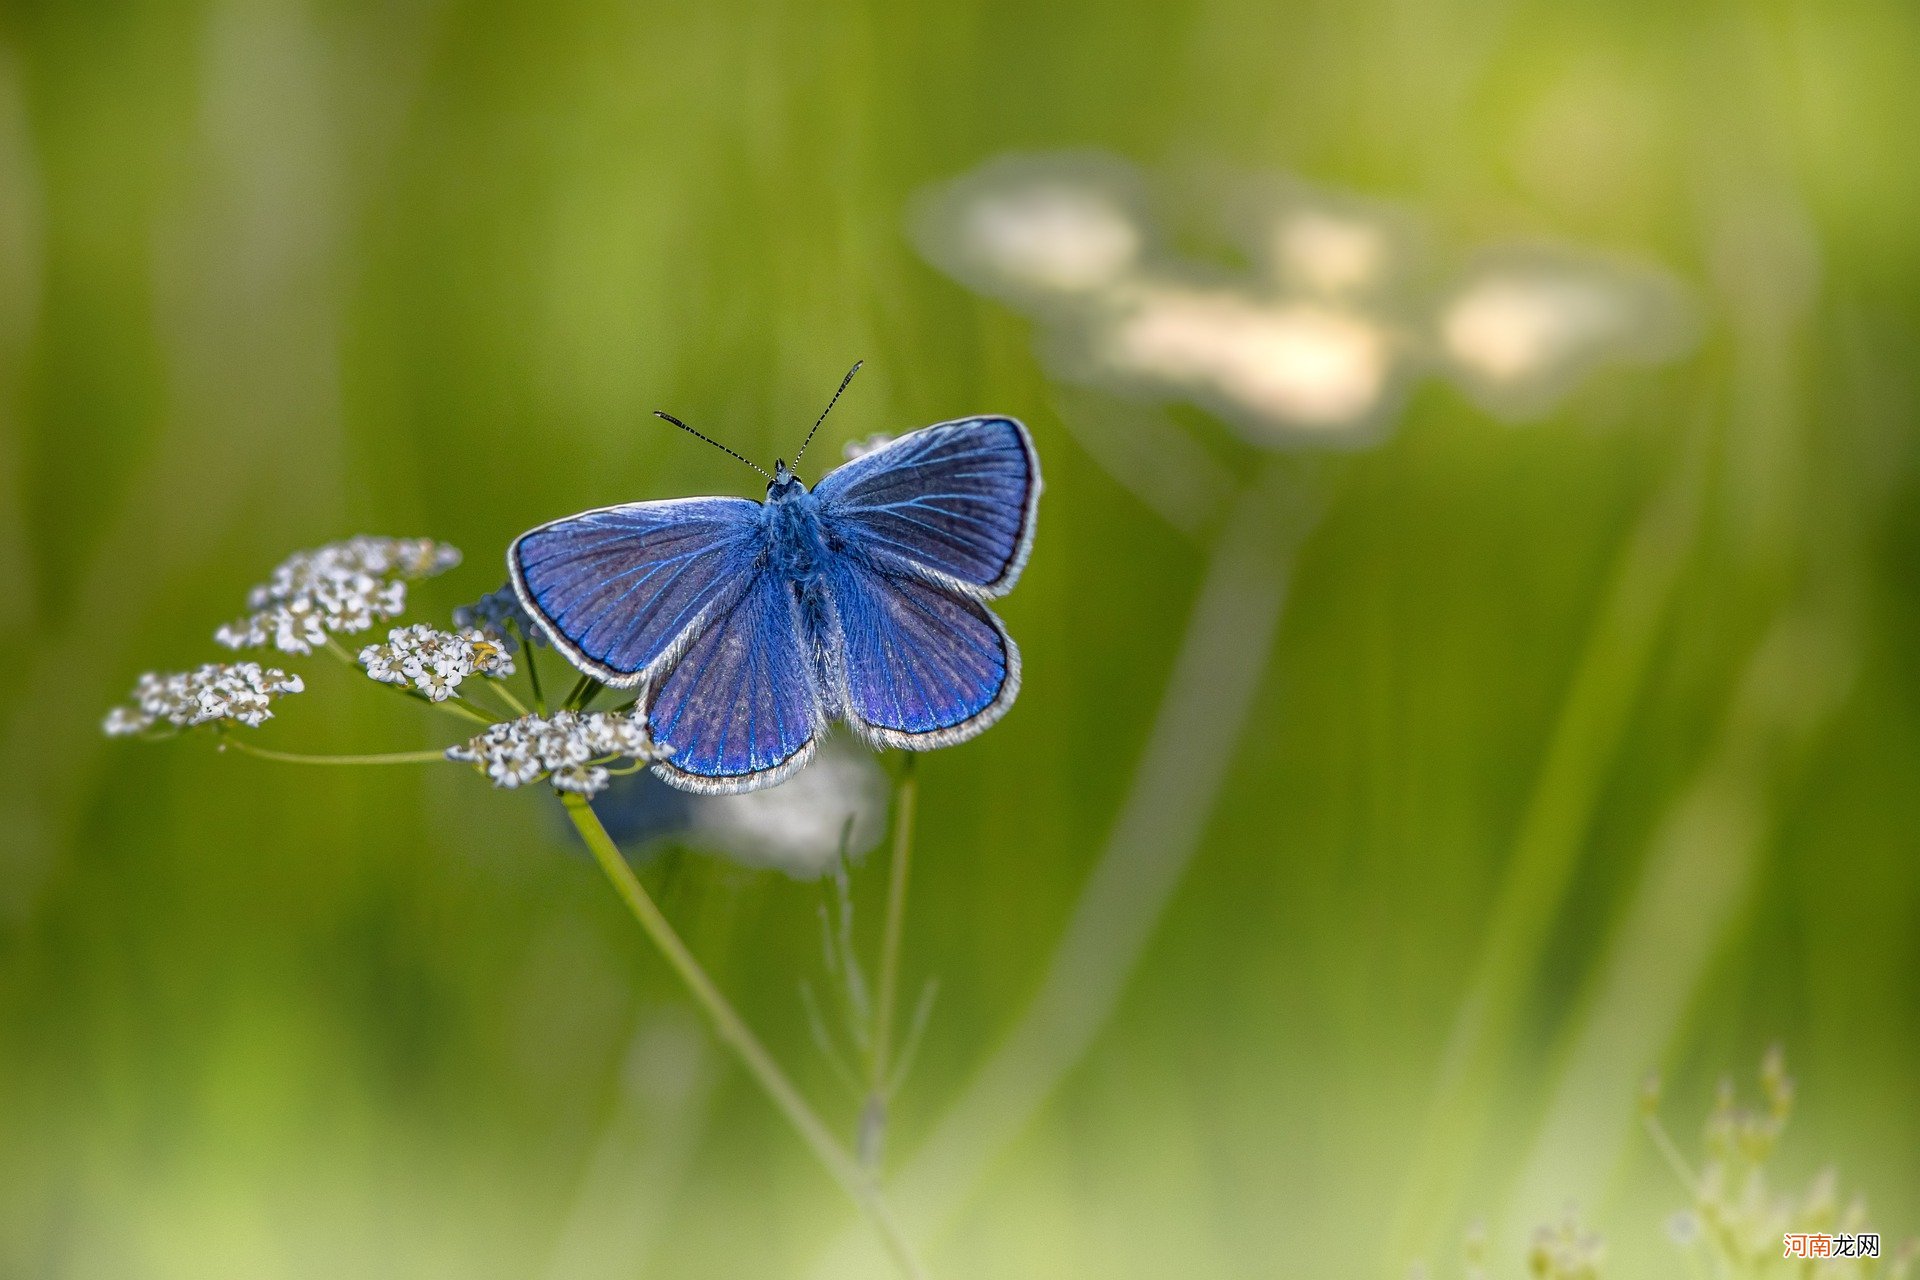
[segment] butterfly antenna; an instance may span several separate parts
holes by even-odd
[[[831,399],[809,432],[799,451],[794,458],[793,466],[796,470],[801,457],[805,452],[815,434],[843,393],[864,364],[863,360],[855,363],[845,376]]]
[[[750,467],[772,482],[773,477],[761,467],[730,448],[696,430],[674,416],[663,411],[654,411],[654,415],[678,427],[699,439],[719,449]]]

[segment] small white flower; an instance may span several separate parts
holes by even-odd
[[[531,715],[493,725],[463,745],[447,748],[448,759],[476,765],[498,787],[512,789],[549,775],[554,788],[592,797],[607,785],[611,777],[604,763],[625,757],[641,763],[666,757],[669,749],[653,741],[642,716],[626,713],[560,711],[546,717]]]
[[[460,562],[458,550],[426,538],[401,539],[361,536],[313,550],[298,552],[276,567],[267,583],[254,587],[247,598],[251,615],[221,627],[214,635],[217,642],[234,649],[269,647],[302,655],[325,643],[328,633],[353,634],[399,615],[405,607],[407,581],[437,574]]]
[[[474,627],[458,632],[445,632],[421,623],[390,630],[387,643],[364,646],[358,659],[373,680],[398,685],[410,685],[436,703],[450,697],[465,678],[474,675],[502,677],[514,674],[514,666],[499,638]]]
[[[163,722],[179,728],[225,721],[256,728],[272,716],[270,704],[275,697],[302,692],[304,685],[298,676],[250,662],[205,664],[189,672],[142,674],[133,692],[133,705],[113,708],[103,722],[103,731],[110,736],[132,736]]]
[[[111,709],[103,723],[103,731],[108,736],[131,736],[142,732],[151,725],[152,719],[132,707],[120,706]]]
[[[591,765],[568,765],[553,772],[551,781],[556,790],[575,792],[587,796],[595,795],[606,786],[609,780],[609,773],[604,767]]]
[[[456,608],[453,614],[454,625],[461,628],[478,628],[489,633],[510,654],[518,651],[519,635],[524,634],[535,646],[546,647],[550,643],[545,633],[521,604],[512,587],[509,583],[479,598],[474,603]]]

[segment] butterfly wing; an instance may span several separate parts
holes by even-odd
[[[760,504],[741,498],[700,498],[612,506],[551,522],[520,536],[508,550],[509,575],[522,604],[575,665],[612,686],[633,687],[657,675],[700,634],[701,628],[739,598],[765,542]]]
[[[747,570],[748,582],[737,600],[699,634],[662,679],[644,695],[652,733],[672,750],[668,761],[654,765],[657,775],[683,789],[706,793],[740,793],[776,783],[804,765],[811,756],[825,719],[791,581],[771,568]]]
[[[828,474],[815,489],[825,528],[835,537],[883,565],[924,576],[975,596],[996,596],[1010,591],[1024,566],[1032,541],[1041,481],[1037,454],[1026,428],[1013,418],[977,417],[940,424],[904,435]]]
[[[1014,701],[1020,682],[1020,654],[1002,623],[974,593],[953,589],[924,575],[849,556],[837,565],[831,578],[838,633],[830,652],[836,660],[842,713],[856,732],[873,744],[917,750],[944,746],[970,738],[996,721]]]

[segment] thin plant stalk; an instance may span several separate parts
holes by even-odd
[[[562,797],[567,813],[622,901],[709,1017],[719,1038],[736,1053],[744,1066],[876,1230],[903,1274],[916,1280],[923,1280],[928,1274],[874,1182],[833,1135],[704,970],[631,869],[584,797],[569,793]]]
[[[521,650],[525,658],[530,687],[535,706],[543,716],[547,713],[547,706],[535,653],[535,646],[527,628],[515,621],[513,625],[521,640]]]
[[[566,699],[564,707],[574,710],[584,710],[604,686],[592,676],[584,674],[579,677]]]
[[[951,1222],[999,1155],[1015,1140],[1064,1077],[1085,1055],[1117,1006],[1126,985],[1199,844],[1265,671],[1284,606],[1295,554],[1323,510],[1328,476],[1295,460],[1275,458],[1237,495],[1215,544],[1173,670],[1120,812],[1033,999],[993,1054],[902,1170],[895,1184],[902,1215],[918,1236],[934,1234]],[[861,1274],[861,1242],[844,1236],[832,1245],[811,1274],[838,1280]]]
[[[441,750],[363,754],[314,754],[290,752],[260,747],[231,736],[224,736],[221,745],[222,749],[230,748],[255,757],[278,762],[327,765],[387,765],[429,763],[445,763],[447,758]]]
[[[503,682],[495,681],[486,686],[489,690],[509,707],[515,715],[524,717],[529,714],[529,708]]]
[[[896,795],[892,851],[868,1079],[868,1094],[861,1126],[860,1154],[868,1168],[877,1167],[886,1124],[890,1087],[893,1032],[898,995],[899,970],[912,855],[917,786],[914,754],[906,754]]]

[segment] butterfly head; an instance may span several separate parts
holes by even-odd
[[[799,496],[807,492],[806,486],[783,460],[777,460],[774,474],[767,488],[767,502],[785,501]]]

